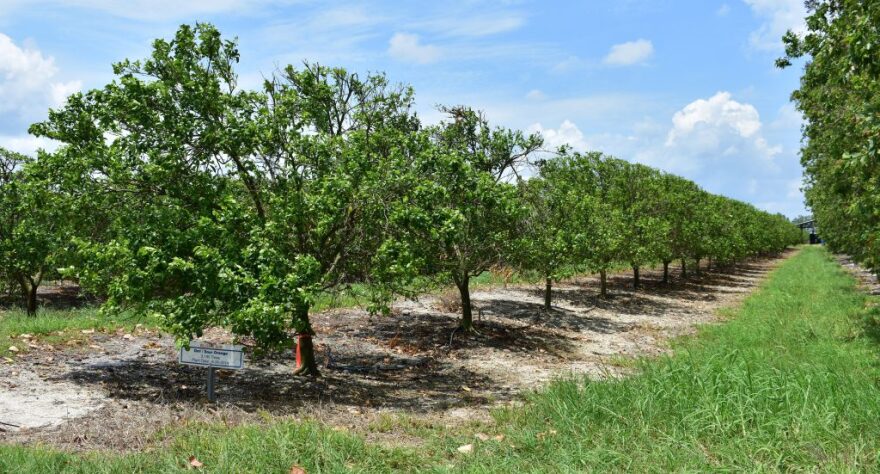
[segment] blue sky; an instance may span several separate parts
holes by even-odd
[[[550,146],[566,143],[583,150],[598,150],[688,177],[710,191],[747,201],[767,210],[793,216],[804,212],[798,156],[801,119],[788,100],[798,83],[799,67],[778,71],[772,63],[783,51],[779,38],[788,29],[803,30],[803,0],[666,0],[500,1],[458,0],[439,2],[247,0],[67,0],[0,0],[0,145],[27,153],[52,144],[26,136],[27,124],[44,118],[48,108],[62,103],[68,93],[101,86],[112,79],[111,64],[124,58],[141,59],[149,53],[151,39],[171,36],[180,23],[213,22],[226,36],[239,38],[241,52],[240,81],[243,87],[255,87],[277,67],[309,60],[357,71],[385,71],[391,80],[414,85],[419,111],[426,123],[439,120],[436,104],[463,104],[482,109],[494,124],[541,132]]]

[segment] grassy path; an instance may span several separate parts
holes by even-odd
[[[776,269],[769,281],[739,308],[730,311],[730,322],[706,328],[697,336],[677,342],[675,356],[642,361],[640,375],[612,382],[569,381],[556,383],[534,396],[526,407],[498,412],[496,426],[480,428],[487,433],[504,435],[503,441],[475,439],[475,432],[446,433],[439,427],[417,427],[426,444],[418,449],[390,449],[368,444],[353,435],[329,430],[311,423],[274,423],[226,430],[223,426],[190,425],[168,433],[168,446],[149,453],[118,456],[100,454],[74,455],[38,448],[0,446],[0,472],[167,472],[186,468],[188,456],[197,456],[204,472],[289,472],[292,465],[301,465],[309,472],[462,471],[466,472],[701,471],[876,470],[880,436],[880,364],[880,349],[872,321],[880,312],[869,308],[874,302],[856,289],[854,281],[820,248],[807,248]],[[473,444],[471,454],[458,453],[458,446]]]

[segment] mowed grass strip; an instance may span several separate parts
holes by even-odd
[[[729,470],[733,471],[848,470],[876,470],[880,439],[880,405],[878,344],[872,335],[871,315],[866,313],[867,296],[855,288],[855,282],[822,248],[808,247],[781,265],[767,282],[721,325],[704,327],[698,336],[677,341],[674,356],[641,361],[641,375],[614,381],[569,381],[556,383],[534,397],[525,409],[504,411],[498,415],[510,444],[488,444],[463,466],[469,471],[513,471],[628,470],[637,472]]]
[[[876,470],[880,436],[880,405],[878,344],[868,297],[856,289],[854,281],[821,248],[809,247],[782,264],[760,290],[732,312],[726,324],[705,327],[699,335],[677,341],[674,356],[639,361],[640,375],[611,381],[570,380],[558,382],[533,395],[524,407],[498,411],[496,427],[481,429],[491,435],[504,434],[503,440],[479,441],[472,432],[428,432],[422,448],[393,449],[369,444],[353,434],[337,432],[313,423],[280,422],[227,429],[221,426],[191,425],[172,429],[168,445],[149,453],[124,455],[63,453],[38,447],[0,446],[0,472],[166,472],[187,469],[189,455],[203,463],[202,472],[286,472],[295,464],[311,472],[354,472],[433,471],[437,472],[728,471],[835,471]],[[470,454],[458,453],[458,446],[474,444]]]

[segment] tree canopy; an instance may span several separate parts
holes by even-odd
[[[792,32],[785,35],[786,56],[777,62],[780,67],[789,67],[796,58],[807,58],[798,90],[793,93],[792,98],[805,119],[801,157],[806,179],[805,195],[818,223],[822,237],[833,250],[849,254],[876,272],[880,271],[880,184],[880,157],[877,152],[880,141],[880,57],[876,54],[880,39],[880,3],[854,0],[815,0],[808,3],[807,32],[800,36]]]

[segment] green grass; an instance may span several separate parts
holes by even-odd
[[[880,373],[876,302],[857,290],[852,279],[819,248],[809,247],[783,264],[758,292],[733,311],[725,324],[706,327],[697,336],[676,341],[674,356],[639,361],[637,376],[611,381],[573,380],[558,382],[531,396],[525,407],[497,411],[495,427],[479,427],[484,433],[505,435],[504,441],[476,441],[472,427],[446,434],[441,427],[418,427],[426,442],[422,448],[392,449],[369,444],[353,434],[337,432],[314,423],[281,422],[227,429],[221,425],[194,424],[169,430],[170,445],[148,453],[124,455],[69,454],[38,447],[0,446],[0,472],[165,472],[183,470],[190,454],[205,463],[204,472],[286,472],[296,463],[311,472],[391,472],[395,471],[472,472],[579,472],[583,471],[682,472],[872,471],[878,469],[880,394]],[[458,454],[456,447],[474,442],[474,453]],[[378,424],[378,430],[395,429],[391,421]]]
[[[114,331],[121,328],[130,331],[138,324],[154,328],[156,322],[141,318],[135,318],[124,315],[103,315],[94,306],[80,309],[65,310],[41,309],[36,316],[28,316],[23,310],[12,310],[0,312],[0,356],[7,357],[15,355],[7,349],[14,345],[20,353],[28,351],[27,341],[19,337],[25,333],[34,337],[30,341],[48,344],[61,344],[85,340],[87,336],[80,332],[84,330],[107,331]]]
[[[698,337],[679,340],[673,357],[642,361],[640,376],[609,382],[569,381],[555,384],[533,398],[527,408],[499,413],[500,423],[514,447],[489,445],[464,466],[467,471],[508,472],[592,470],[665,471],[705,471],[876,470],[880,446],[878,345],[866,315],[867,296],[855,289],[853,280],[820,248],[810,247],[781,266],[755,296],[750,297],[727,324],[705,328]]]

